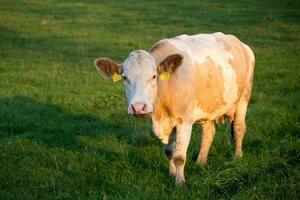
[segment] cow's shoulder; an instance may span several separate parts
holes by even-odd
[[[149,49],[149,53],[153,56],[157,64],[164,60],[166,57],[172,54],[175,54],[182,53],[182,51],[172,44],[170,43],[170,39],[163,39],[156,43]]]
[[[167,40],[166,39],[162,39],[164,40],[161,40],[155,43],[149,50],[150,53],[154,53],[158,51],[161,51],[166,45]]]

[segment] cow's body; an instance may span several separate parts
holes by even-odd
[[[208,154],[215,132],[215,122],[219,117],[228,116],[232,124],[233,134],[235,142],[235,157],[242,157],[242,142],[246,129],[245,118],[252,87],[254,67],[254,56],[250,48],[232,35],[225,35],[221,33],[214,34],[182,35],[174,38],[161,40],[152,47],[149,52],[142,50],[132,51],[122,65],[105,58],[95,59],[95,66],[104,76],[112,79],[116,76],[122,76],[125,84],[128,103],[128,113],[139,116],[151,113],[154,134],[162,141],[169,159],[169,174],[176,176],[176,184],[184,183],[184,168],[186,160],[186,155],[191,135],[193,123],[198,122],[202,125],[202,134],[201,147],[197,161],[201,164],[206,164]],[[172,74],[169,80],[159,80],[156,75],[166,73]]]
[[[254,57],[250,48],[241,42],[236,37],[229,35],[225,35],[221,33],[213,34],[200,34],[191,36],[183,35],[174,38],[162,40],[157,43],[150,49],[150,53],[155,59],[156,63],[160,63],[167,55],[178,53],[184,56],[183,62],[180,68],[172,74],[171,79],[167,82],[163,80],[158,81],[158,93],[155,104],[152,117],[154,133],[164,144],[168,143],[170,133],[177,121],[186,121],[192,123],[197,121],[201,122],[215,119],[221,116],[226,115],[233,119],[237,105],[242,96],[248,102],[252,86],[252,81],[254,65]]]

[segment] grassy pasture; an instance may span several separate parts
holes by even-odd
[[[222,1],[218,0],[188,1],[144,1],[48,0],[0,0],[0,199],[299,199],[300,187],[300,139],[300,58],[300,1],[294,0]],[[218,31],[234,34],[251,47],[256,54],[256,63],[253,94],[248,111],[247,122],[248,128],[244,143],[244,157],[240,160],[233,160],[233,146],[230,141],[229,124],[217,127],[217,133],[209,155],[209,164],[205,167],[195,166],[194,161],[199,150],[201,129],[198,125],[194,126],[186,168],[186,176],[187,182],[185,188],[175,188],[174,179],[168,176],[167,167],[167,159],[159,142],[151,133],[151,124],[149,119],[134,119],[126,114],[126,104],[121,83],[113,84],[100,78],[92,66],[92,61],[98,56],[107,56],[120,62],[134,49],[147,49],[158,40],[182,34],[209,33]]]

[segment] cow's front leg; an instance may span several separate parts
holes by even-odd
[[[190,140],[192,128],[192,124],[188,123],[181,123],[180,125],[176,126],[176,144],[174,153],[173,158],[173,162],[176,168],[176,184],[177,186],[182,185],[185,181],[184,169],[186,161],[186,156],[188,147]]]
[[[172,157],[173,159],[174,150],[175,152],[176,140],[176,129],[173,129],[173,130],[169,139],[169,141],[167,145],[164,145],[164,149],[169,161],[169,175],[172,176],[176,176],[176,167],[174,163]]]
[[[201,126],[202,126],[202,131],[201,148],[197,159],[197,163],[202,164],[207,164],[207,158],[209,151],[211,145],[215,134],[215,126],[214,121],[206,121],[208,122],[204,122]]]

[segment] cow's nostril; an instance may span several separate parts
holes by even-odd
[[[147,105],[145,103],[142,108],[142,111],[145,111],[143,112],[147,111]]]
[[[136,112],[136,108],[135,110],[134,104],[131,104],[132,109],[135,114]]]
[[[142,115],[147,113],[147,105],[144,103],[137,102],[135,103],[130,104],[132,111],[135,116]]]

